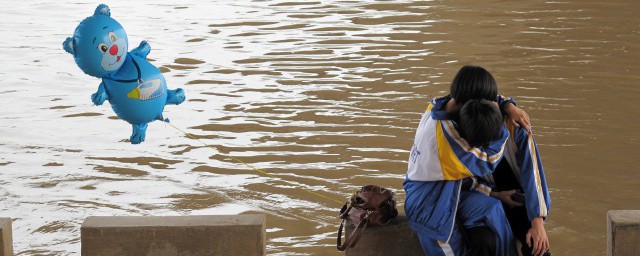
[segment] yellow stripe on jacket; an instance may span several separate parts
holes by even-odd
[[[431,111],[433,109],[434,105],[430,103],[429,102],[427,109],[426,108],[425,112]]]
[[[443,132],[441,120],[436,123],[436,135],[439,158],[444,179],[447,180],[457,180],[472,176],[471,172],[467,168],[458,158],[455,154]]]

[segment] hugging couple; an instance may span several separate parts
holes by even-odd
[[[405,211],[412,228],[418,236],[426,255],[518,255],[516,239],[520,242],[520,252],[524,255],[548,255],[549,242],[544,226],[550,204],[550,198],[537,146],[532,134],[527,114],[517,106],[513,100],[498,95],[497,83],[491,74],[483,68],[475,66],[463,66],[452,81],[449,95],[433,99],[421,119],[411,151],[406,178],[403,185],[406,192]]]

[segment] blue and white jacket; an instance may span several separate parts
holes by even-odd
[[[529,221],[536,217],[542,217],[546,219],[550,206],[551,201],[542,164],[536,143],[534,139],[533,134],[529,134],[524,128],[514,126],[509,122],[504,122],[510,134],[504,152],[504,159],[506,160],[523,190],[525,195],[525,205]],[[493,175],[489,174],[481,177],[479,182],[474,182],[472,189],[489,195],[495,184],[493,180]]]
[[[453,230],[456,212],[463,178],[489,174],[494,170],[501,159],[509,134],[505,126],[502,126],[499,139],[493,141],[486,147],[472,147],[459,135],[456,124],[444,110],[444,108],[450,97],[447,96],[433,99],[422,117],[418,127],[410,155],[406,179],[403,185],[406,192],[405,211],[412,225],[417,232],[424,232],[431,237],[445,243],[449,242]],[[498,100],[501,104],[507,100],[499,96]]]

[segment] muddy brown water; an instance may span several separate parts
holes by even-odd
[[[167,106],[166,113],[173,123],[200,140],[274,175],[268,178],[163,124],[151,123],[145,144],[134,146],[126,142],[131,128],[115,116],[108,105],[92,106],[89,96],[96,90],[99,80],[83,74],[60,45],[81,19],[93,13],[95,3],[29,1],[0,4],[1,25],[0,107],[0,215],[14,218],[14,238],[17,255],[77,255],[79,251],[79,224],[89,215],[167,215],[265,213],[268,217],[268,253],[275,255],[335,255],[338,202],[303,192],[303,188],[342,201],[357,187],[374,183],[393,189],[403,202],[402,183],[415,128],[429,98],[445,94],[455,72],[464,64],[484,65],[498,80],[500,93],[514,98],[531,116],[551,191],[552,207],[546,226],[554,255],[604,255],[606,244],[606,211],[610,209],[640,209],[638,154],[640,131],[636,101],[640,93],[640,3],[633,1],[316,1],[191,1],[186,4],[113,1],[110,13],[127,29],[131,48],[148,39],[153,50],[148,58],[163,71],[170,88],[184,87],[188,100],[180,106]]]

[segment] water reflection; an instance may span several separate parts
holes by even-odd
[[[334,254],[338,203],[299,191],[303,188],[341,201],[360,185],[377,184],[396,190],[399,201],[405,200],[401,187],[409,147],[420,115],[430,97],[444,94],[455,71],[466,63],[482,64],[497,76],[501,93],[514,97],[531,113],[553,196],[553,211],[547,223],[554,253],[565,255],[601,255],[605,247],[603,220],[606,209],[639,208],[640,196],[633,191],[638,177],[636,156],[640,122],[630,118],[637,109],[632,104],[640,89],[637,85],[640,30],[635,17],[640,5],[632,2],[569,2],[377,1],[243,1],[198,1],[175,5],[127,1],[110,3],[112,14],[126,29],[133,46],[142,39],[150,41],[152,62],[164,72],[170,87],[185,87],[189,101],[166,111],[175,126],[184,128],[196,138],[274,175],[264,176],[161,123],[151,123],[146,143],[135,147],[126,142],[130,127],[115,117],[108,106],[92,106],[89,97],[100,81],[82,74],[59,44],[95,7],[93,3],[0,3],[2,20],[0,50],[4,64],[0,70],[0,98],[5,106],[0,113],[0,215],[14,217],[16,251],[21,255],[53,254],[74,256],[79,250],[79,224],[88,215],[144,215],[268,213],[268,254]]]

